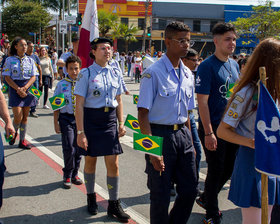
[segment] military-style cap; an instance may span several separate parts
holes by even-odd
[[[97,44],[104,43],[109,43],[112,48],[113,44],[112,41],[106,38],[98,37],[100,38],[96,38],[90,43],[91,47],[92,47]]]

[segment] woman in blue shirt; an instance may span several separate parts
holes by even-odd
[[[11,56],[6,59],[4,66],[2,75],[4,76],[6,81],[10,85],[9,92],[9,104],[12,108],[14,116],[14,120],[13,123],[16,133],[13,139],[9,142],[10,146],[14,144],[17,136],[17,132],[20,127],[20,137],[19,148],[26,149],[30,149],[31,147],[25,140],[27,122],[27,118],[29,113],[30,107],[36,105],[36,100],[34,96],[28,93],[29,89],[32,85],[36,79],[38,72],[34,60],[28,56],[26,56],[27,46],[26,40],[22,38],[18,37],[12,43],[10,51]]]

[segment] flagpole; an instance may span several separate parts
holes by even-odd
[[[268,224],[268,177],[267,175],[262,173],[261,176],[261,212],[262,210],[261,219],[261,223],[264,224]],[[266,72],[265,67],[260,67],[259,70],[260,75],[260,79],[263,83],[265,87],[266,85]]]

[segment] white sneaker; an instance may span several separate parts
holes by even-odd
[[[49,106],[45,105],[44,104],[43,109],[49,109]]]

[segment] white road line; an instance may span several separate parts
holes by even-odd
[[[32,138],[31,136],[27,135],[26,134],[26,139],[33,145],[37,148],[43,153],[53,160],[58,164],[63,167],[64,166],[64,162],[62,158],[61,158],[51,151]],[[124,208],[125,208],[127,213],[130,215],[133,220],[140,224],[149,224],[149,220],[142,215],[126,205],[126,204],[122,202],[123,209]],[[97,184],[95,184],[95,189],[97,194],[98,194],[103,198],[107,200],[108,200],[109,196],[107,191]],[[132,147],[132,143],[128,142],[132,140],[132,136],[130,140],[129,138],[126,138],[130,136],[127,136],[122,139],[127,142],[123,143],[124,144],[129,145],[127,146]],[[84,177],[83,173],[79,172],[79,177],[82,179],[84,179]]]

